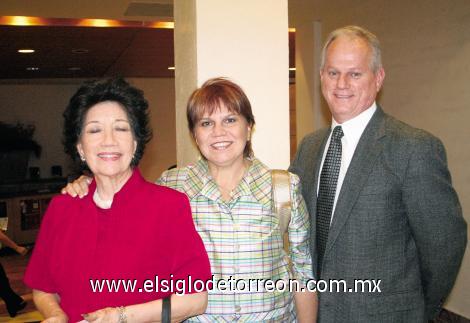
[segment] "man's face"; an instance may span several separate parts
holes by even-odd
[[[372,52],[365,41],[359,38],[351,38],[343,36],[336,39],[329,45],[326,54],[324,66],[320,73],[322,88],[322,92],[328,104],[333,117],[338,123],[343,123],[355,117],[372,105],[375,100],[376,96],[382,85],[385,73],[382,67],[375,74],[371,68],[370,64],[372,56]]]

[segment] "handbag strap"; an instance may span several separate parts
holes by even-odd
[[[171,323],[171,295],[169,295],[169,296],[163,299],[162,302],[162,309],[161,322],[164,323]]]
[[[286,233],[291,217],[291,208],[292,206],[290,190],[290,179],[288,171],[284,170],[276,169],[271,170],[272,186],[272,199],[275,213],[278,218],[280,226],[280,230],[282,237]]]

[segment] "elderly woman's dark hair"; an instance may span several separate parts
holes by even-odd
[[[152,136],[152,132],[149,126],[148,107],[148,103],[143,94],[143,91],[132,86],[121,78],[113,78],[105,80],[97,80],[84,83],[71,98],[63,114],[64,120],[63,138],[64,150],[75,160],[80,160],[76,146],[81,135],[86,114],[90,108],[99,103],[109,101],[118,103],[124,110],[128,117],[134,138],[138,144],[133,158],[131,162],[131,167],[135,167],[139,162],[142,157],[145,146],[150,140]]]
[[[225,78],[220,77],[207,80],[203,85],[192,93],[187,104],[187,117],[189,130],[194,137],[194,129],[197,123],[206,113],[210,115],[215,111],[221,108],[221,106],[225,106],[230,112],[242,115],[251,127],[255,125],[255,120],[252,111],[251,105],[246,95],[240,86]],[[251,141],[247,141],[244,151],[244,157],[249,157],[253,156]]]

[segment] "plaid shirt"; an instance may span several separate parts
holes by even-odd
[[[279,228],[278,216],[272,212],[271,176],[268,168],[254,157],[251,165],[237,187],[232,193],[231,200],[227,202],[223,200],[217,185],[210,175],[207,163],[203,158],[196,163],[183,168],[169,170],[163,173],[158,183],[186,193],[189,198],[196,228],[203,240],[210,259],[212,272],[216,281],[220,279],[229,280],[243,280],[247,285],[250,279],[270,279],[274,280],[294,278],[298,280],[301,286],[305,286],[307,280],[313,278],[311,256],[309,250],[309,228],[308,213],[302,196],[298,177],[290,173],[292,206],[291,221],[288,228],[290,247],[290,258],[292,262],[292,273],[289,269],[289,259],[283,249],[283,243]],[[209,302],[205,314],[189,319],[190,322],[228,322],[237,320],[243,322],[295,322],[295,310],[292,293],[287,290],[268,292],[261,287],[256,291],[224,291],[213,289],[209,291]]]

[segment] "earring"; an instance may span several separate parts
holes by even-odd
[[[80,157],[81,161],[85,162],[86,159],[85,158],[83,155],[80,155]]]

